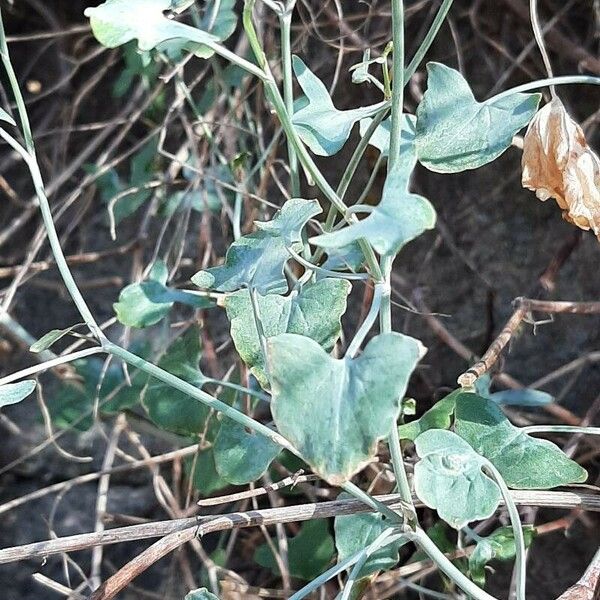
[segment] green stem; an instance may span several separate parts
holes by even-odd
[[[424,530],[418,527],[415,531],[407,534],[407,537],[420,546],[422,550],[426,553],[437,566],[443,572],[449,577],[466,593],[476,600],[498,600],[480,588],[463,574],[426,534]]]
[[[516,600],[526,600],[526,553],[525,542],[520,517],[516,506],[508,488],[501,475],[490,461],[486,461],[485,467],[490,472],[500,489],[505,502],[511,523],[515,542],[516,556],[515,560],[516,576]]]
[[[388,174],[397,169],[399,165],[402,123],[403,118],[404,88],[405,83],[404,74],[404,0],[392,0],[393,57],[393,63],[392,72],[393,76],[391,129],[390,142],[388,165]]]
[[[423,41],[409,64],[404,71],[404,81],[406,85],[419,66],[434,40],[441,27],[444,22],[454,0],[444,0],[433,22]]]
[[[103,352],[103,348],[97,347],[89,348],[66,355],[57,357],[39,364],[21,370],[4,377],[0,379],[0,386],[4,385],[29,377],[56,367],[65,364],[96,354]]]
[[[204,391],[121,347],[107,340],[105,344],[106,352],[122,360],[133,367],[148,374],[158,380],[183,393],[230,418],[240,424],[266,437],[277,444],[298,456],[297,450],[282,436],[278,433],[225,403],[213,397]]]
[[[372,301],[369,311],[360,327],[352,340],[348,346],[346,353],[346,356],[351,358],[355,357],[360,347],[374,323],[379,313],[384,292],[384,284],[376,284],[374,290]]]
[[[517,93],[527,92],[548,86],[559,85],[579,84],[600,85],[600,77],[583,75],[568,75],[542,79],[526,83],[501,92],[485,101],[486,104],[492,103]]]
[[[76,284],[66,261],[52,217],[50,206],[45,193],[43,179],[36,158],[35,147],[30,124],[24,100],[11,62],[2,19],[2,15],[0,10],[0,56],[8,78],[15,100],[24,137],[26,150],[11,137],[2,130],[2,136],[23,158],[29,169],[39,203],[50,246],[60,273],[67,289],[88,327],[95,337],[102,342],[105,336],[95,320]]]
[[[296,0],[292,0],[279,16],[281,32],[281,47],[283,78],[283,86],[284,100],[288,114],[293,114],[294,101],[292,59],[291,42],[291,25],[293,12]],[[287,142],[291,184],[291,189],[292,197],[300,197],[300,180],[298,158],[293,145],[289,139]]]

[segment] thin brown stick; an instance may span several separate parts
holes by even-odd
[[[49,540],[0,550],[0,564],[50,556],[56,554],[87,549],[97,545],[105,545],[161,537],[195,527],[199,536],[214,532],[262,525],[273,525],[277,523],[292,522],[369,512],[372,510],[359,500],[351,499],[339,500],[288,506],[287,507],[235,513],[217,516],[195,517],[156,522],[117,528],[99,533],[82,534]],[[514,502],[519,505],[566,509],[578,508],[600,513],[600,495],[574,492],[540,491],[511,491]],[[374,497],[394,509],[402,508],[398,494],[391,494]],[[415,505],[424,506],[415,498]]]
[[[505,346],[506,346],[527,314],[527,309],[520,305],[513,313],[500,333],[479,361],[458,377],[457,382],[462,387],[470,387],[474,385],[478,378],[485,374],[496,362]]]
[[[553,301],[539,300],[520,297],[514,300],[516,306],[524,308],[529,312],[561,313],[576,314],[600,314],[600,302],[581,302]]]

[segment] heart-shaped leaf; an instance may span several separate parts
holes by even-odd
[[[500,487],[482,471],[485,461],[467,442],[453,432],[431,428],[415,439],[416,450],[421,460],[415,465],[414,474],[415,493],[428,507],[436,509],[440,517],[454,528],[460,529],[470,522],[490,517],[498,507],[501,497]]]
[[[270,295],[257,297],[257,302],[264,333],[267,338],[284,333],[294,333],[309,337],[317,342],[327,351],[332,349],[341,332],[340,320],[346,309],[346,299],[351,287],[348,281],[337,279],[324,279],[303,288],[299,293],[293,292],[288,296]],[[268,381],[265,369],[265,362],[256,326],[249,292],[245,289],[227,296],[225,306],[231,325],[231,335],[237,350],[263,388],[268,389]]]
[[[220,476],[233,485],[242,485],[255,481],[265,473],[273,459],[280,453],[281,447],[259,434],[247,432],[244,427],[229,419],[224,419],[222,423],[214,443],[213,450],[216,469]]]
[[[490,461],[500,473],[508,486],[514,489],[545,489],[586,481],[587,472],[563,453],[558,446],[547,440],[535,439],[514,426],[494,402],[472,394],[464,394],[457,399],[455,413],[455,431],[479,453]]]
[[[338,554],[338,562],[341,562],[370,545],[381,534],[389,527],[381,514],[371,513],[341,516],[337,516],[334,521],[335,541]],[[381,548],[370,555],[360,571],[359,577],[365,577],[378,571],[384,571],[394,567],[399,562],[399,548],[407,542],[399,540]],[[338,499],[351,497],[343,492]]]
[[[418,160],[426,167],[434,172],[451,173],[477,168],[494,160],[510,146],[513,136],[529,123],[536,112],[541,96],[537,94],[515,94],[494,100],[481,103],[476,100],[467,82],[459,72],[439,63],[431,62],[427,64],[428,78],[428,87],[417,109],[416,144]]]
[[[322,349],[318,343],[306,337],[292,334],[279,335],[268,340],[268,366],[273,396],[271,407],[275,422],[279,430],[300,452],[305,461],[320,475],[331,484],[338,485],[346,481],[367,464],[375,454],[378,441],[387,436],[398,418],[401,399],[405,392],[410,376],[425,349],[418,340],[396,333],[385,333],[372,339],[358,358],[335,359]]]
[[[153,422],[163,429],[183,435],[196,436],[203,432],[209,410],[205,405],[191,398],[185,393],[177,390],[164,383],[152,379],[144,392],[142,402]],[[207,380],[198,367],[201,356],[200,335],[197,327],[192,327],[184,334],[176,339],[159,361],[159,366],[174,375],[200,388]]]
[[[514,559],[516,552],[516,546],[514,538],[514,532],[512,526],[505,526],[497,529],[487,537],[479,540],[474,551],[469,557],[469,574],[472,580],[483,588],[485,584],[485,567],[487,563],[494,559],[505,561]],[[530,546],[535,534],[535,528],[530,525],[523,526],[523,534],[526,547]]]
[[[215,305],[211,300],[184,291],[171,288],[166,286],[168,272],[165,264],[161,261],[157,261],[152,270],[148,281],[128,285],[119,293],[119,301],[113,305],[118,320],[124,325],[139,328],[144,328],[156,324],[168,314],[175,301],[196,308],[206,308]]]
[[[426,231],[434,227],[436,218],[435,210],[429,201],[424,197],[408,192],[408,174],[403,170],[390,173],[386,181],[381,201],[365,219],[334,232],[324,234],[311,238],[310,242],[326,249],[343,247],[363,238],[368,240],[378,254],[392,256],[398,253],[403,246]]]
[[[328,521],[323,519],[317,519],[303,523],[297,535],[289,540],[288,551],[288,564],[290,576],[305,580],[312,580],[323,572],[332,560],[334,553],[334,542],[329,530]],[[275,575],[280,575],[275,558],[270,548],[266,543],[258,547],[254,555],[255,561],[260,565],[271,570]],[[277,540],[272,541],[277,548]]]
[[[208,44],[218,41],[218,37],[196,28],[166,17],[163,12],[173,9],[171,0],[107,0],[102,4],[96,7],[85,9],[84,14],[89,17],[93,33],[97,40],[103,45],[110,48],[117,47],[137,38],[139,49],[143,51],[151,50],[163,42],[174,39],[180,39],[201,44]]]
[[[292,121],[304,143],[317,155],[330,156],[338,152],[347,140],[355,123],[378,112],[382,107],[384,103],[350,110],[338,110],[334,105],[324,84],[307,66],[299,57],[293,56],[293,67],[295,75],[308,103],[294,113]]]
[[[33,380],[27,380],[16,383],[0,386],[0,407],[11,405],[21,402],[23,400],[33,392],[36,386],[36,382]]]
[[[274,217],[272,221],[256,223],[259,231],[240,238],[230,246],[227,252],[224,265],[201,271],[192,277],[192,281],[199,287],[205,289],[215,289],[222,292],[231,292],[247,287],[253,287],[262,295],[287,292],[288,286],[287,281],[284,275],[284,266],[291,257],[287,249],[289,247],[296,251],[301,249],[301,233],[303,228],[310,219],[322,211],[317,200],[292,199],[287,201]]]

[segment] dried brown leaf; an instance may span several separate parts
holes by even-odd
[[[553,197],[563,212],[563,218],[584,230],[592,229],[600,241],[600,159],[590,148],[580,127],[570,116],[559,99],[555,98],[535,115],[529,126],[523,142],[522,181],[523,186],[534,191],[539,199],[543,201]]]

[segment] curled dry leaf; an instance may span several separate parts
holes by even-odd
[[[550,198],[555,198],[566,220],[585,230],[592,229],[600,240],[600,159],[590,148],[580,127],[570,116],[559,99],[555,98],[542,108],[531,121],[524,139],[522,165],[522,182],[523,186],[534,191],[539,199],[544,201]]]

